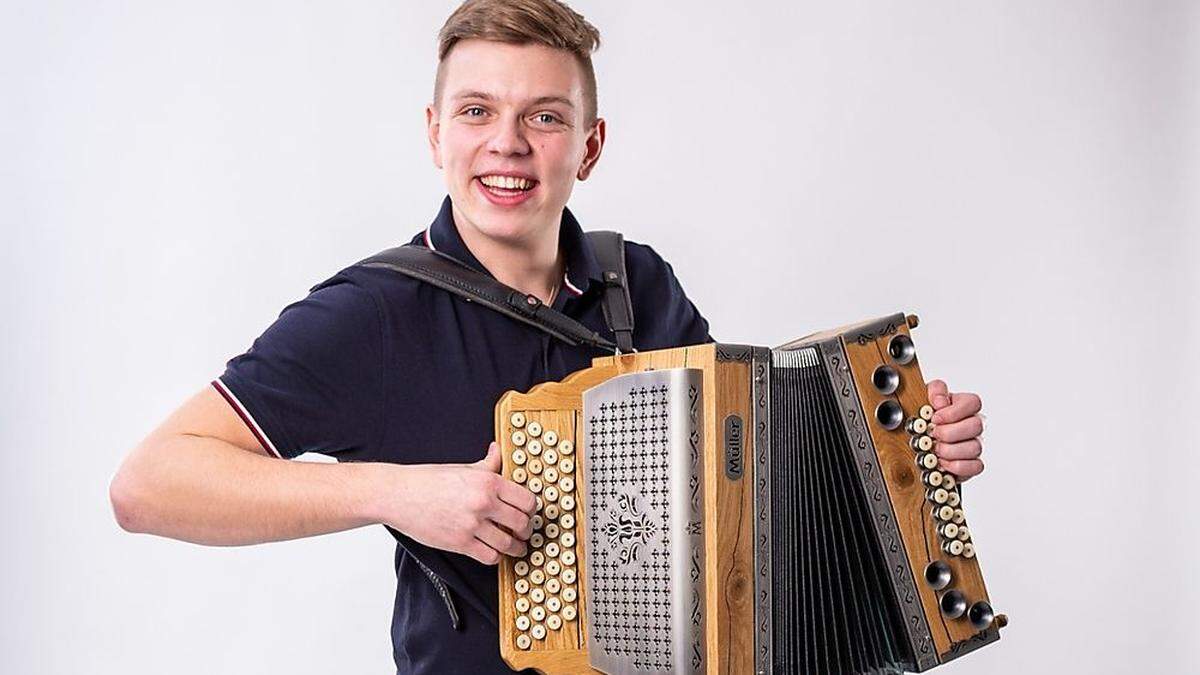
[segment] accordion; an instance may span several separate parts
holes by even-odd
[[[804,337],[774,349],[741,345],[709,344],[600,358],[563,380],[504,395],[496,406],[495,425],[505,476],[538,494],[527,555],[500,562],[500,653],[510,667],[550,673],[893,673],[924,671],[995,641],[1006,619],[992,610],[955,476],[940,469],[929,434],[932,414],[910,333],[917,317],[899,314]]]

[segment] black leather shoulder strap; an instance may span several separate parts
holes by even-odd
[[[586,234],[591,242],[600,266],[605,286],[602,307],[607,324],[613,332],[618,349],[626,353],[633,351],[632,335],[634,328],[634,320],[628,283],[623,236],[619,232],[605,231],[594,231]]]
[[[357,266],[388,269],[425,282],[539,329],[571,345],[584,344],[607,350],[616,349],[617,345],[562,313],[544,304],[535,296],[522,293],[444,254],[420,246],[406,245],[386,250],[360,262]]]

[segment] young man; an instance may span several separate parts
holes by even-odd
[[[599,350],[570,346],[481,306],[391,271],[349,267],[318,286],[305,299],[286,308],[247,353],[232,359],[223,375],[187,402],[130,453],[110,486],[116,517],[124,529],[215,545],[250,544],[309,536],[384,523],[400,534],[395,559],[397,586],[392,631],[396,667],[401,673],[508,672],[498,653],[496,564],[502,555],[523,553],[535,500],[528,490],[499,476],[500,459],[491,441],[493,405],[503,392],[557,379],[588,365]],[[591,58],[599,33],[579,15],[554,0],[468,0],[442,27],[434,101],[426,110],[433,161],[444,173],[449,193],[433,223],[412,240],[458,259],[606,334],[596,256],[566,204],[576,180],[586,180],[601,156],[607,128],[598,115]],[[625,251],[636,326],[635,347],[647,350],[709,341],[708,324],[684,294],[669,265],[649,247],[627,242]],[[979,399],[971,394],[950,395],[939,381],[929,388],[938,416],[938,450],[947,469],[965,477],[979,472]],[[347,462],[329,465],[278,460],[317,451]]]

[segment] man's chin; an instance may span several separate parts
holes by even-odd
[[[536,234],[544,219],[542,210],[527,202],[519,208],[497,207],[489,203],[473,203],[472,213],[465,214],[476,231],[490,239],[510,244],[517,244],[527,241]]]

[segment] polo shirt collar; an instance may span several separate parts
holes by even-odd
[[[565,257],[566,267],[562,292],[574,296],[584,295],[594,282],[597,286],[602,286],[601,270],[590,242],[570,210],[564,207],[559,230],[559,246]],[[429,248],[448,255],[481,272],[492,275],[465,245],[454,223],[451,198],[446,196],[436,217],[423,234],[424,244]]]

